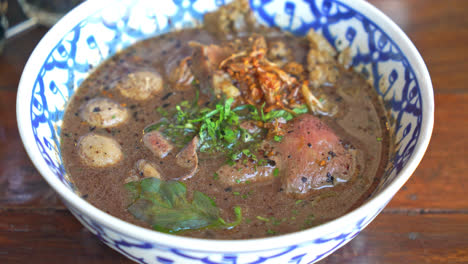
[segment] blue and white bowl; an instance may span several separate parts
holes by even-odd
[[[208,264],[223,263],[251,264],[256,263],[312,263],[323,258],[348,242],[372,221],[414,172],[428,145],[432,131],[434,105],[432,85],[427,69],[419,53],[405,34],[387,17],[368,3],[358,0],[251,0],[251,6],[259,20],[270,26],[276,26],[300,35],[312,28],[320,32],[339,50],[349,46],[352,51],[354,69],[364,74],[382,97],[395,120],[394,135],[398,148],[393,158],[393,165],[386,172],[383,180],[370,199],[360,207],[335,220],[307,230],[269,238],[242,240],[213,240],[189,238],[165,234],[139,227],[116,218],[96,208],[78,196],[63,167],[60,151],[60,132],[65,108],[74,92],[95,67],[118,51],[142,39],[165,33],[178,28],[195,26],[202,20],[203,14],[224,4],[224,0],[174,0],[162,1],[140,0],[122,0],[100,1],[96,0],[83,3],[68,14],[53,27],[38,44],[27,63],[20,81],[17,98],[17,117],[20,134],[29,156],[46,181],[58,192],[67,206],[80,222],[106,244],[134,261],[141,263],[204,263]]]

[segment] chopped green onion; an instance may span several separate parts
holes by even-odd
[[[265,218],[261,216],[256,216],[257,219],[261,221],[267,222],[271,221],[267,218]]]
[[[284,136],[275,135],[274,138],[275,141],[277,142],[281,142]]]
[[[273,171],[273,175],[274,177],[278,177],[279,175],[279,169],[277,168],[276,167]]]

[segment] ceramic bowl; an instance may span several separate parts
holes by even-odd
[[[250,0],[251,7],[260,21],[268,26],[276,26],[300,35],[313,28],[320,32],[339,50],[349,46],[352,51],[354,69],[364,75],[384,100],[395,122],[394,131],[397,149],[390,165],[377,189],[369,200],[359,207],[345,215],[322,225],[299,232],[266,238],[243,240],[214,240],[189,238],[166,234],[139,227],[116,218],[96,208],[78,196],[63,167],[60,151],[60,133],[64,111],[71,97],[81,83],[99,63],[136,41],[184,27],[195,27],[203,18],[203,14],[225,4],[223,0],[181,0],[159,1],[137,0],[87,1],[70,12],[45,35],[33,52],[26,65],[20,81],[17,98],[17,118],[20,134],[29,156],[46,181],[53,187],[76,218],[103,242],[127,257],[139,263],[205,263],[209,264],[222,263],[291,263],[300,264],[318,261],[347,243],[373,220],[414,172],[428,145],[432,131],[434,106],[432,85],[424,62],[415,47],[399,27],[386,16],[368,3],[360,0],[271,0]]]

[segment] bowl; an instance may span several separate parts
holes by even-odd
[[[367,2],[342,0],[324,0],[308,1],[298,0],[250,1],[251,7],[260,21],[269,26],[276,26],[300,35],[313,28],[320,32],[339,50],[349,46],[353,56],[352,64],[355,70],[362,73],[379,93],[394,121],[393,135],[397,147],[391,162],[375,192],[364,204],[337,219],[303,231],[266,238],[242,240],[215,240],[190,238],[161,233],[133,225],[116,218],[94,207],[77,194],[63,167],[60,151],[60,133],[64,111],[71,97],[81,83],[99,63],[136,41],[185,27],[195,27],[203,18],[203,14],[224,4],[224,0],[175,0],[171,1],[113,0],[109,1],[88,1],[75,8],[62,19],[44,36],[31,55],[22,74],[17,96],[17,118],[20,134],[27,153],[42,176],[59,195],[75,217],[104,243],[132,260],[141,263],[275,263],[312,263],[327,256],[351,240],[376,217],[412,174],[421,160],[429,142],[433,126],[434,104],[431,80],[424,62],[417,50],[400,28],[386,16]]]

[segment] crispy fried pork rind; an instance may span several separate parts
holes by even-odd
[[[234,1],[230,4],[220,7],[216,12],[208,13],[204,17],[204,24],[206,29],[211,33],[218,37],[229,39],[237,37],[245,36],[254,31],[259,25],[251,11],[248,0],[241,0],[237,1]]]
[[[221,7],[216,12],[205,14],[205,29],[226,41],[221,45],[203,45],[199,43],[190,43],[193,48],[191,70],[200,85],[201,92],[210,93],[218,98],[235,98],[235,104],[251,104],[268,112],[281,109],[293,113],[293,109],[305,103],[313,114],[334,116],[338,111],[337,107],[328,100],[325,91],[326,87],[333,87],[339,77],[340,67],[347,69],[351,63],[350,49],[346,49],[339,54],[325,38],[311,29],[305,37],[308,47],[306,63],[302,64],[294,60],[293,50],[283,41],[276,39],[268,43],[262,34],[252,33],[261,26],[256,22],[247,0],[243,0]]]

